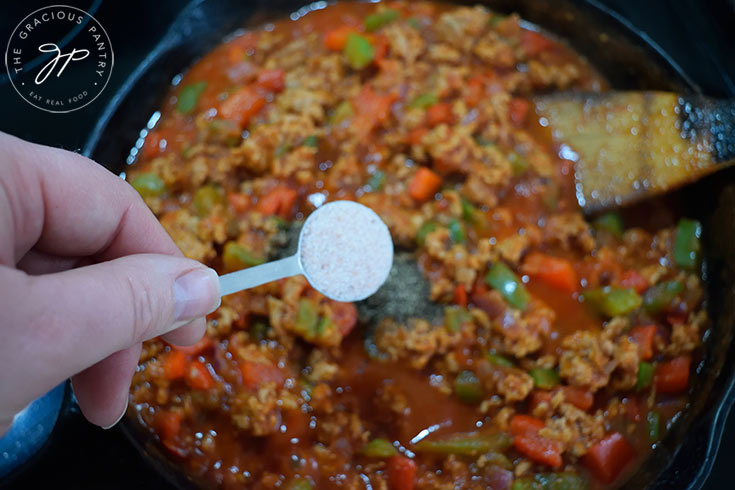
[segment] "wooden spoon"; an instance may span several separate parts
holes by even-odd
[[[595,213],[605,209],[631,203],[679,187],[735,162],[735,99],[717,100],[701,96],[687,96],[663,92],[610,92],[606,93],[559,93],[534,99],[541,124],[550,126],[554,141],[560,145],[562,157],[574,160],[577,196],[580,205],[586,213]]]

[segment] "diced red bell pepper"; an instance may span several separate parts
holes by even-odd
[[[634,270],[626,270],[621,276],[619,281],[619,285],[624,288],[631,288],[635,290],[639,294],[640,294],[646,291],[650,285],[647,280],[636,271]]]
[[[532,416],[520,414],[516,414],[511,418],[510,425],[510,431],[512,435],[519,435],[536,434],[541,429],[545,427],[545,423],[541,420]]]
[[[524,261],[522,268],[523,272],[533,278],[543,282],[557,289],[571,293],[577,290],[579,282],[575,271],[571,262],[564,259],[551,256],[536,252],[529,254]]]
[[[350,25],[342,25],[328,32],[324,38],[324,44],[327,49],[337,52],[341,52],[345,46],[349,35],[358,32],[356,28]]]
[[[222,102],[220,106],[219,113],[223,118],[234,122],[242,128],[246,127],[252,117],[256,115],[266,104],[266,100],[256,86],[248,85],[241,88]]]
[[[154,425],[161,440],[163,441],[175,439],[180,432],[181,426],[181,421],[182,417],[180,413],[167,410],[159,409],[154,416]]]
[[[691,364],[691,357],[688,355],[683,355],[659,364],[656,368],[654,376],[654,383],[658,393],[677,393],[685,391],[688,387],[689,383],[689,376]]]
[[[657,328],[655,325],[648,325],[646,326],[636,327],[630,331],[630,339],[638,345],[640,358],[643,360],[649,360],[653,357],[654,351],[654,339],[656,334]]]
[[[468,297],[466,289],[464,284],[459,284],[455,287],[454,296],[454,301],[457,305],[462,307],[466,307],[468,303]]]
[[[258,73],[256,80],[256,84],[272,92],[280,92],[284,90],[285,86],[285,71],[281,69],[273,69],[271,70],[263,70]]]
[[[292,215],[294,205],[298,197],[298,191],[285,186],[277,186],[269,191],[263,196],[260,197],[256,205],[256,210],[265,215],[277,215],[286,219]]]
[[[512,98],[509,104],[509,115],[512,122],[516,127],[522,127],[526,120],[529,110],[530,105],[528,100],[520,98]]]
[[[415,461],[402,455],[394,455],[388,460],[387,465],[388,486],[390,490],[413,490],[415,485],[416,465]]]
[[[344,302],[330,301],[331,320],[333,321],[342,335],[345,336],[353,329],[357,322],[358,313],[354,303],[348,302]]]
[[[266,363],[250,361],[240,361],[240,367],[243,385],[249,389],[253,390],[258,388],[263,383],[273,382],[280,386],[284,383],[286,377],[282,371],[276,366]]]
[[[560,388],[563,393],[565,401],[584,411],[588,411],[594,403],[594,395],[588,390],[574,386],[564,386]]]
[[[612,483],[620,474],[625,467],[634,457],[634,449],[622,434],[616,432],[610,434],[591,447],[581,460],[593,473],[598,479],[607,484]]]
[[[173,350],[162,357],[162,366],[164,377],[169,380],[173,380],[182,378],[186,375],[187,359],[187,354],[179,350]]]
[[[426,111],[426,122],[428,126],[433,127],[443,123],[450,124],[453,122],[454,118],[451,105],[447,103],[440,102],[432,105]]]
[[[540,33],[524,29],[522,29],[520,44],[522,48],[523,48],[527,55],[533,57],[551,48],[553,45],[552,41],[551,41]]]
[[[535,435],[518,435],[514,437],[513,444],[516,450],[533,461],[540,464],[544,464],[554,468],[560,467],[562,463],[561,448],[558,442]]]
[[[172,346],[173,350],[181,352],[186,354],[190,356],[194,356],[199,354],[207,350],[213,346],[213,342],[211,338],[205,335],[196,343],[190,346]]]
[[[201,361],[194,361],[187,366],[186,375],[186,382],[191,387],[198,390],[208,390],[214,385],[214,381],[206,366]]]
[[[420,167],[410,182],[408,190],[409,194],[415,201],[422,202],[429,200],[440,189],[442,182],[441,177],[427,167]]]

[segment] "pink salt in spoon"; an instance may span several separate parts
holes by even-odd
[[[303,274],[312,287],[333,300],[348,302],[363,300],[377,291],[387,278],[393,262],[393,244],[389,230],[377,214],[364,205],[350,201],[336,201],[321,206],[307,218],[300,233],[297,253],[289,257],[220,276],[221,297],[287,277]]]

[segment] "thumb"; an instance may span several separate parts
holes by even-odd
[[[219,286],[216,272],[193,260],[165,255],[139,254],[63,272],[39,276],[28,276],[19,271],[6,268],[0,270],[1,283],[10,285],[9,291],[0,296],[0,311],[10,312],[3,341],[0,345],[0,362],[2,369],[0,388],[0,401],[14,400],[16,407],[0,406],[0,420],[8,409],[17,411],[34,398],[70,376],[140,342],[166,333],[214,310],[219,304]]]

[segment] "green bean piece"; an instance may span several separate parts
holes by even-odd
[[[553,369],[545,368],[533,368],[529,370],[529,374],[533,379],[535,387],[543,389],[551,389],[560,383],[560,377]]]
[[[265,260],[261,257],[256,255],[249,251],[242,245],[234,241],[230,241],[225,244],[223,252],[222,259],[226,269],[230,271],[234,271],[261,264]]]
[[[183,87],[179,94],[176,109],[182,114],[190,114],[195,108],[201,95],[207,86],[206,82],[202,81]]]
[[[364,23],[365,30],[368,32],[374,31],[398,19],[400,14],[397,10],[389,9],[369,15],[365,18]]]
[[[166,189],[163,180],[157,175],[153,173],[143,173],[134,177],[130,183],[135,190],[144,198],[157,197],[164,193]]]
[[[225,199],[223,190],[219,187],[211,185],[205,185],[197,190],[194,195],[192,201],[197,213],[199,217],[204,217],[210,214],[212,210],[216,207],[224,204]]]
[[[665,310],[670,306],[672,302],[684,289],[684,285],[678,281],[669,281],[657,284],[649,288],[643,295],[643,306],[648,313],[655,314]]]
[[[349,33],[343,53],[351,67],[356,70],[362,69],[371,64],[375,56],[375,51],[369,40],[365,37],[361,35],[353,33]]]
[[[508,368],[514,368],[515,364],[507,358],[499,354],[488,352],[485,357],[493,364],[497,366]]]
[[[640,391],[650,386],[653,380],[654,374],[654,366],[650,363],[643,361],[639,362],[636,385],[635,387],[636,391]]]
[[[408,104],[408,108],[426,109],[431,106],[436,104],[439,100],[435,93],[426,93],[417,96],[412,99]]]
[[[700,241],[701,235],[701,223],[695,220],[682,218],[677,225],[673,254],[675,263],[681,267],[688,270],[695,270],[699,265],[701,249],[701,245]]]
[[[362,448],[361,453],[367,457],[379,459],[387,459],[394,455],[398,454],[398,452],[391,442],[383,438],[375,438]]]
[[[486,275],[485,280],[487,284],[500,292],[500,293],[509,304],[519,310],[525,310],[530,300],[530,296],[526,289],[510,268],[503,263],[499,262],[492,266]]]
[[[620,288],[612,286],[605,286],[607,287],[591,289],[583,293],[584,301],[590,305],[601,314],[611,317],[626,315],[640,307],[642,303],[641,297],[632,288]]]
[[[461,244],[465,242],[465,232],[464,227],[461,222],[456,219],[452,218],[449,223],[448,226],[450,237],[453,243],[457,244]]]
[[[659,413],[655,411],[652,411],[647,414],[647,419],[648,431],[649,437],[652,442],[657,442],[660,438],[660,430],[661,422]]]
[[[415,29],[420,30],[421,26],[420,22],[417,18],[413,17],[410,18],[406,20],[407,24]]]
[[[599,216],[593,223],[593,227],[598,231],[604,231],[618,238],[622,237],[624,226],[622,218],[617,212],[611,212]]]
[[[418,246],[424,246],[426,237],[432,232],[435,231],[438,225],[432,221],[424,222],[417,232],[416,239]]]
[[[512,443],[512,439],[508,434],[500,432],[493,434],[463,433],[457,433],[445,439],[433,441],[423,440],[414,445],[414,451],[420,453],[437,454],[446,455],[451,454],[467,456],[475,456],[492,451],[498,452],[502,452],[509,448]]]
[[[464,403],[471,404],[475,404],[482,400],[484,393],[480,382],[476,375],[472,371],[464,370],[459,373],[454,382],[454,391],[458,398]]]

